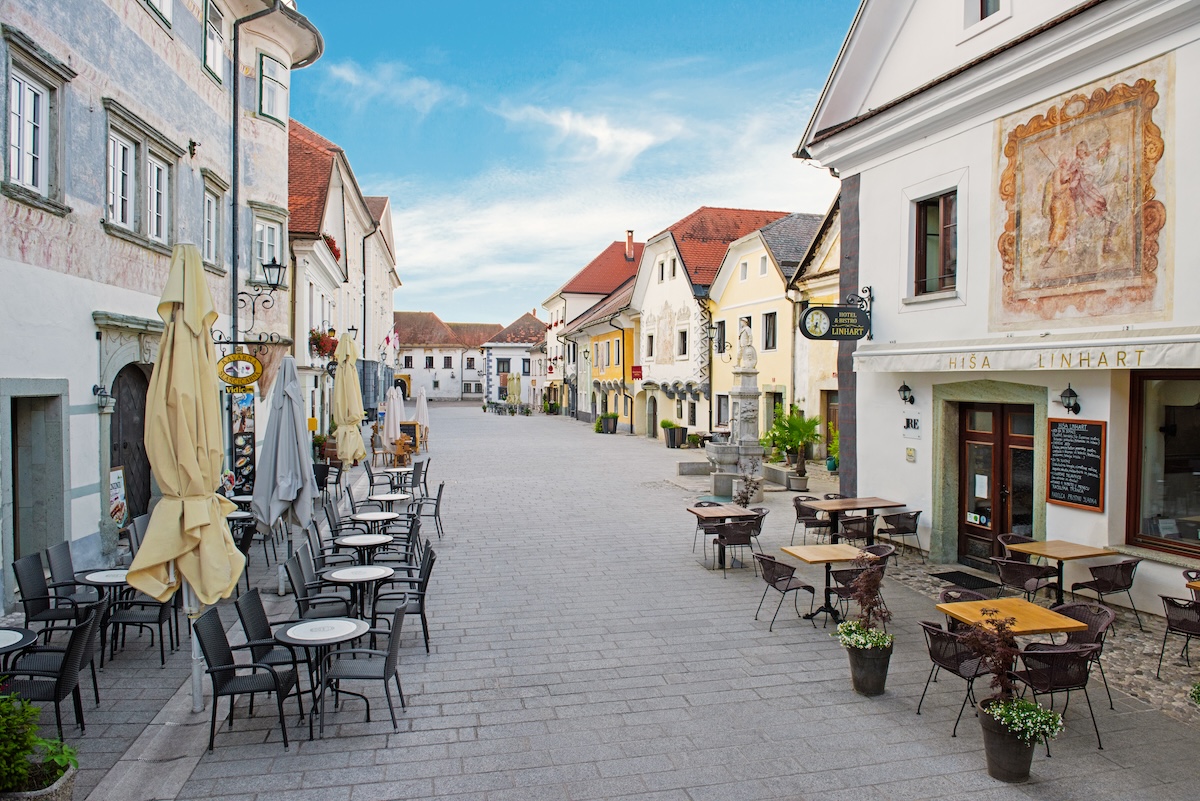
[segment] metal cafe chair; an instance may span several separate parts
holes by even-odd
[[[780,599],[769,626],[769,631],[773,631],[773,625],[787,593],[795,593],[794,602],[798,618],[801,614],[798,607],[798,595],[801,589],[810,593],[810,614],[815,602],[815,587],[794,576],[796,568],[778,561],[774,557],[761,553],[753,554],[761,569],[761,575],[767,586],[764,591],[754,618],[756,621],[768,592],[773,589],[780,593]],[[815,617],[812,622],[815,629]]]
[[[1073,583],[1071,587],[1072,596],[1081,588],[1095,592],[1098,601],[1102,603],[1105,595],[1125,592],[1129,600],[1140,630],[1144,630],[1130,591],[1133,583],[1137,567],[1142,560],[1138,558],[1130,558],[1115,563],[1088,567],[1092,577],[1091,581]]]
[[[941,670],[947,671],[967,682],[966,692],[952,730],[952,737],[956,737],[957,728],[968,700],[974,702],[973,685],[976,678],[988,672],[979,656],[962,641],[962,633],[954,630],[943,630],[940,624],[921,620],[919,624],[924,631],[929,655],[932,665],[916,711],[919,715],[930,683]]]
[[[1172,634],[1185,637],[1185,643],[1181,653],[1190,668],[1190,658],[1188,650],[1191,637],[1200,637],[1200,601],[1174,598],[1167,596],[1160,596],[1163,602],[1166,619],[1166,624],[1156,677],[1160,678],[1162,661],[1168,636]]]

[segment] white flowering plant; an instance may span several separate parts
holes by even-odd
[[[1192,685],[1188,694],[1188,697],[1191,702],[1200,706],[1200,682],[1197,682]]]
[[[1049,710],[1028,699],[1014,698],[998,700],[986,706],[986,712],[1024,742],[1031,744],[1040,740],[1056,737],[1064,728],[1061,715],[1055,711]]]
[[[892,617],[884,602],[880,593],[883,576],[883,570],[875,555],[865,552],[852,563],[861,570],[849,585],[852,595],[859,608],[859,614],[856,619],[839,623],[836,630],[831,636],[835,636],[843,647],[851,649],[886,649],[892,645],[894,638],[883,628],[875,628],[876,621],[883,627]]]
[[[844,648],[865,649],[884,649],[892,645],[894,639],[893,635],[876,628],[868,628],[859,620],[839,622],[835,635],[840,643]]]

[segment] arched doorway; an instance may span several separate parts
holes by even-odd
[[[145,370],[138,364],[128,364],[117,374],[111,393],[115,400],[111,434],[110,467],[124,467],[128,514],[131,518],[147,513],[151,484],[150,467],[144,443],[144,432],[148,378]]]
[[[649,438],[657,438],[658,423],[657,410],[657,398],[653,395],[648,395],[646,403],[646,436]]]
[[[408,384],[404,378],[396,378],[394,381],[394,386],[400,389],[405,400],[407,400],[410,396]]]

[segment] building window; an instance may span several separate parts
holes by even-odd
[[[6,24],[2,28],[8,56],[7,65],[7,143],[3,173],[3,194],[59,216],[69,213],[71,209],[61,204],[62,188],[58,173],[59,136],[63,88],[76,74],[71,68],[56,59],[18,30]]]
[[[266,55],[260,55],[260,84],[259,113],[265,116],[285,124],[288,118],[290,71],[285,65]]]
[[[1200,495],[1195,489],[1200,466],[1200,408],[1196,405],[1200,394],[1200,371],[1134,372],[1131,376],[1131,462],[1137,473],[1127,515],[1128,543],[1200,557]]]
[[[748,274],[748,262],[741,262],[739,270],[739,280],[743,281],[747,280]]]
[[[979,16],[981,20],[991,16],[999,12],[1000,8],[1000,0],[979,0]]]
[[[42,195],[47,194],[47,173],[45,161],[48,147],[48,88],[28,77],[14,70],[11,75],[9,101],[9,180]]]
[[[172,20],[172,8],[173,4],[172,0],[146,0],[147,3],[157,14],[169,26]]]
[[[214,193],[206,191],[204,195],[203,222],[203,247],[202,252],[204,261],[212,264],[216,262],[218,249],[219,217],[219,198]]]
[[[717,329],[715,347],[718,353],[724,353],[726,346],[726,322],[723,320],[719,320],[716,324]]]
[[[169,209],[169,175],[167,165],[157,158],[149,157],[147,161],[147,186],[146,193],[147,205],[146,234],[150,239],[160,242],[167,242],[167,224]]]
[[[262,265],[278,260],[280,255],[280,244],[282,240],[282,228],[281,223],[256,216],[254,225],[255,239],[255,260],[252,272],[256,280],[265,280],[265,275],[262,269]]]
[[[509,358],[498,358],[496,360],[497,374],[507,374],[511,372],[511,362]]]
[[[403,365],[405,369],[413,369],[413,358],[410,354],[403,357]]]
[[[775,350],[777,346],[777,313],[772,312],[763,314],[763,350]]]
[[[686,357],[688,354],[688,332],[686,329],[682,329],[677,332],[677,342],[676,357]]]
[[[132,197],[135,153],[133,144],[115,133],[110,133],[108,152],[108,174],[107,205],[108,221],[113,224],[130,230],[134,229],[134,223],[131,202]]]
[[[688,401],[688,425],[694,427],[697,423],[697,404],[693,401]]]
[[[671,265],[670,276],[673,280],[676,276],[677,272],[677,261],[675,258],[671,258]]]
[[[661,283],[664,281],[665,267],[665,262],[658,262],[658,282]]]
[[[434,356],[425,356],[425,369],[434,369]]]
[[[920,295],[935,292],[954,289],[956,284],[957,250],[956,218],[957,214],[957,191],[951,191],[939,196],[916,202],[915,294]]]
[[[717,395],[717,417],[716,422],[718,426],[724,426],[729,424],[729,395]]]
[[[475,370],[475,357],[466,357],[466,369]]]
[[[435,389],[439,389],[440,387],[440,383],[438,378],[434,376],[432,383],[432,388]]]
[[[614,365],[620,365],[621,363],[620,342],[617,340],[613,340],[613,347],[614,359],[613,361]]]
[[[522,359],[522,374],[526,376],[530,375],[530,371],[531,363],[530,359]]]
[[[678,399],[676,402],[676,407],[675,418],[682,420],[684,412],[683,401]]]
[[[443,369],[452,369],[453,363],[451,356],[445,356],[443,359]]]
[[[654,357],[655,335],[647,335],[646,355],[649,359]]]
[[[212,0],[206,0],[205,8],[204,66],[218,81],[223,81],[224,46],[223,25],[223,14]]]
[[[766,276],[767,274],[768,261],[767,256],[764,255],[760,257],[759,274],[761,276]]]

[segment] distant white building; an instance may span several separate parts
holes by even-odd
[[[483,345],[486,358],[486,374],[485,389],[487,401],[504,401],[510,397],[509,376],[516,373],[521,381],[519,403],[535,404],[540,403],[540,389],[537,385],[534,376],[535,345],[545,347],[546,324],[530,312],[495,334]]]
[[[483,323],[445,323],[436,314],[429,312],[394,312],[396,351],[393,384],[401,388],[406,397],[414,397],[423,387],[429,400],[483,400],[485,391],[485,352],[482,343],[502,329],[502,325]]]

